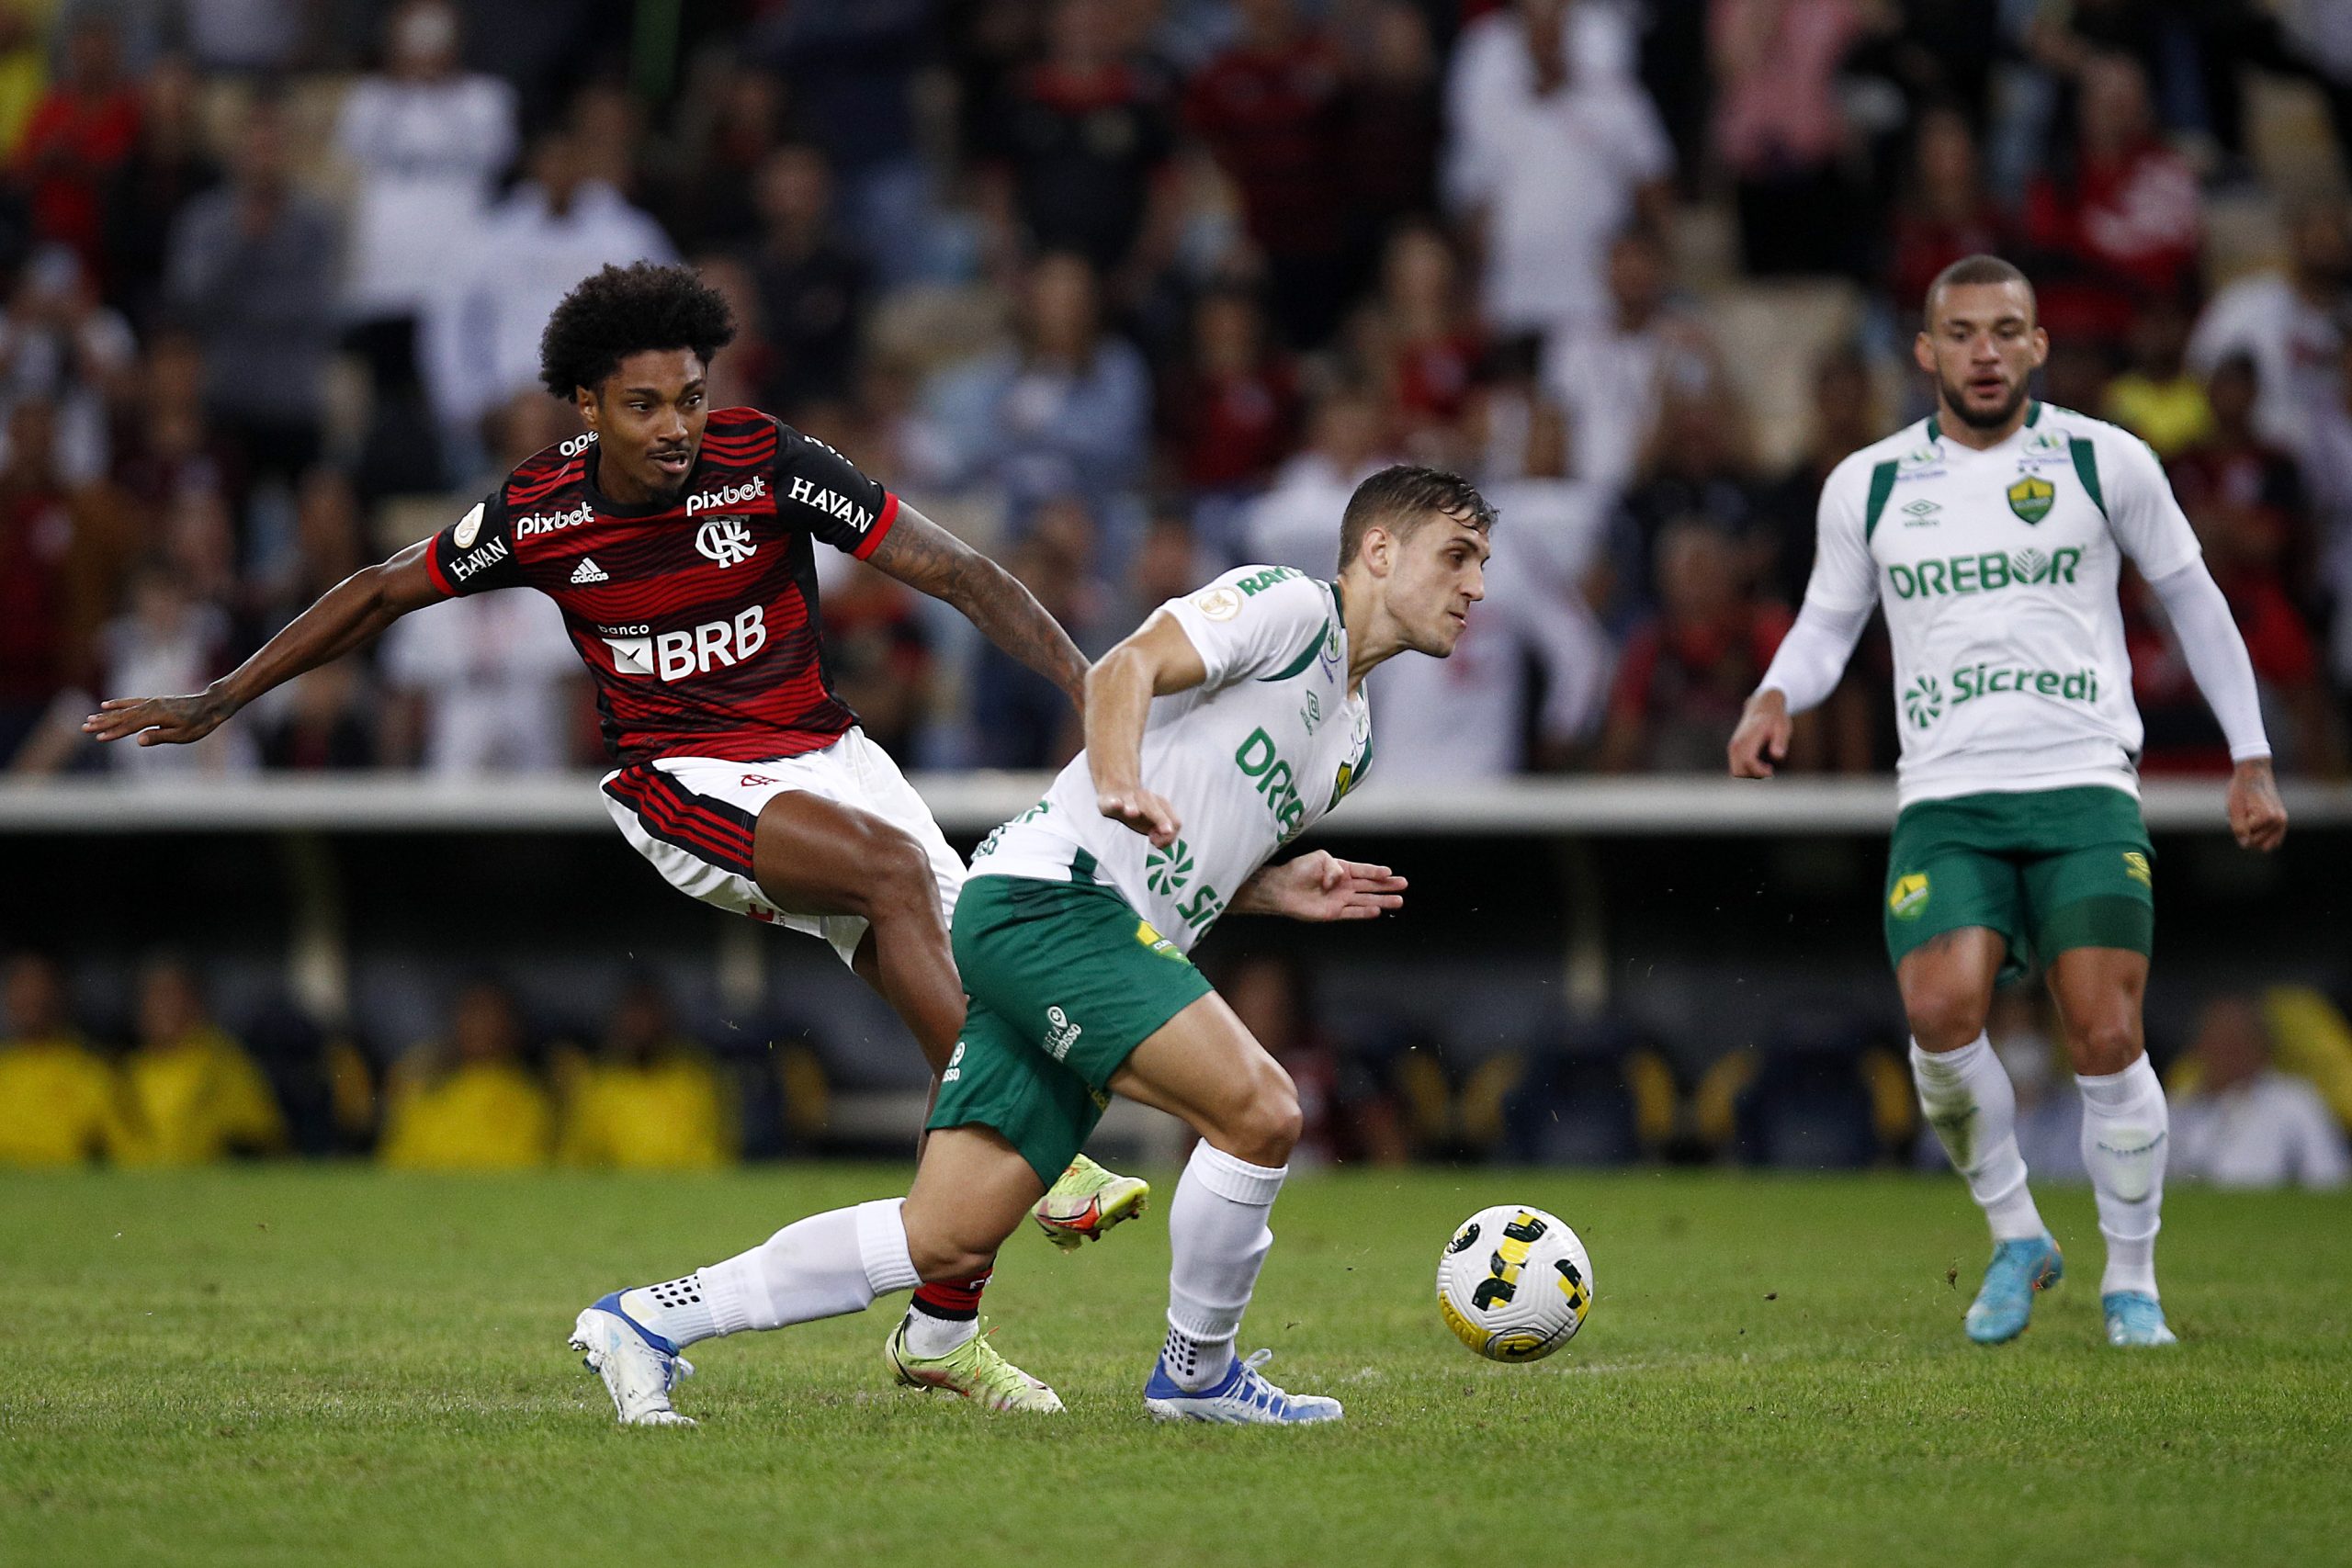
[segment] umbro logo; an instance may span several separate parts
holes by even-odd
[[[1923,499],[1915,502],[1901,509],[1907,518],[1905,526],[1933,525],[1937,515],[1941,509],[1938,503]]]
[[[569,581],[571,585],[580,585],[604,582],[608,581],[608,574],[597,566],[591,558],[582,557]]]

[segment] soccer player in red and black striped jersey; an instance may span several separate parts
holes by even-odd
[[[1060,626],[1009,573],[914,511],[830,447],[753,409],[706,407],[706,371],[736,331],[726,302],[686,267],[605,267],[566,296],[542,338],[543,384],[579,411],[584,432],[530,458],[454,525],[339,583],[229,675],[190,696],[110,699],[84,726],[96,739],[153,744],[196,741],[262,694],[373,638],[401,616],[458,594],[529,586],[556,600],[574,646],[592,673],[614,770],[602,782],[607,809],[631,842],[681,891],[733,911],[821,936],[893,1006],[938,1074],[946,1068],[966,1013],[947,931],[965,870],[917,795],[831,689],[820,648],[814,547],[821,541],[959,609],[998,646],[1080,701],[1088,663]],[[918,1291],[914,1365],[899,1375],[998,1403],[1058,1408],[1050,1390],[1001,1363],[972,1332],[982,1278]],[[1144,1185],[1080,1163],[1038,1213],[1049,1234],[1068,1245],[1139,1210]],[[770,1311],[756,1250],[700,1274],[719,1331],[761,1325]]]

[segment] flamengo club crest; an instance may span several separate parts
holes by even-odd
[[[697,528],[695,543],[696,550],[724,569],[749,558],[755,553],[756,546],[751,537],[747,517],[729,515],[708,518]]]

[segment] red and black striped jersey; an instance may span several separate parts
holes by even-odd
[[[865,559],[897,519],[898,500],[831,448],[750,407],[711,412],[696,458],[677,502],[622,505],[596,488],[596,436],[587,433],[542,451],[516,468],[501,488],[433,540],[426,562],[436,586],[453,596],[507,587],[535,587],[559,604],[574,646],[594,676],[606,747],[623,765],[679,754],[752,761],[797,755],[829,745],[857,720],[832,691],[821,657],[812,539]]]

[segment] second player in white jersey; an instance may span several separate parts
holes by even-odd
[[[2136,793],[2135,758],[2143,742],[2117,591],[2124,559],[2155,582],[2197,561],[2200,549],[2152,450],[2124,430],[2067,410],[2033,402],[2018,430],[1984,449],[1951,439],[1931,417],[1849,457],[1828,478],[1820,502],[1817,557],[1806,600],[1826,611],[1859,614],[1882,606],[1893,638],[1900,737],[1901,802],[2102,784]]]
[[[1894,647],[1901,780],[1880,920],[1913,1037],[1911,1060],[1921,1108],[1986,1216],[1996,1249],[1962,1327],[1979,1344],[2007,1343],[2026,1329],[2038,1293],[2062,1280],[2065,1262],[2033,1201],[2015,1133],[2015,1095],[1984,1030],[1996,986],[2042,964],[2084,1101],[2083,1146],[2107,1251],[2100,1305],[2109,1344],[2136,1349],[2173,1344],[2154,1272],[2169,1120],[2163,1089],[2145,1055],[2142,1012],[2154,937],[2156,857],[2136,802],[2140,726],[2117,592],[2127,558],[2144,578],[2232,749],[2227,815],[2241,844],[2267,851],[2285,834],[2253,670],[2222,595],[2151,450],[2117,427],[2029,399],[2029,383],[2050,352],[2030,280],[2009,262],[1982,254],[1956,261],[1929,288],[1913,358],[1935,389],[1936,416],[1855,454],[1832,473],[1821,500],[1816,562],[1802,611],[1748,704],[1726,750],[1734,776],[1769,778],[1789,748],[1791,719],[1830,695],[1874,606],[1884,609]]]
[[[1164,847],[1102,816],[1083,754],[1064,768],[1040,803],[991,835],[974,854],[971,874],[1101,882],[1114,888],[1182,951],[1189,952],[1251,874],[1363,782],[1372,757],[1371,712],[1363,690],[1349,694],[1349,631],[1335,587],[1288,567],[1244,566],[1162,607],[1197,650],[1206,674],[1201,685],[1153,699],[1142,741],[1142,770],[1181,815],[1182,833]]]

